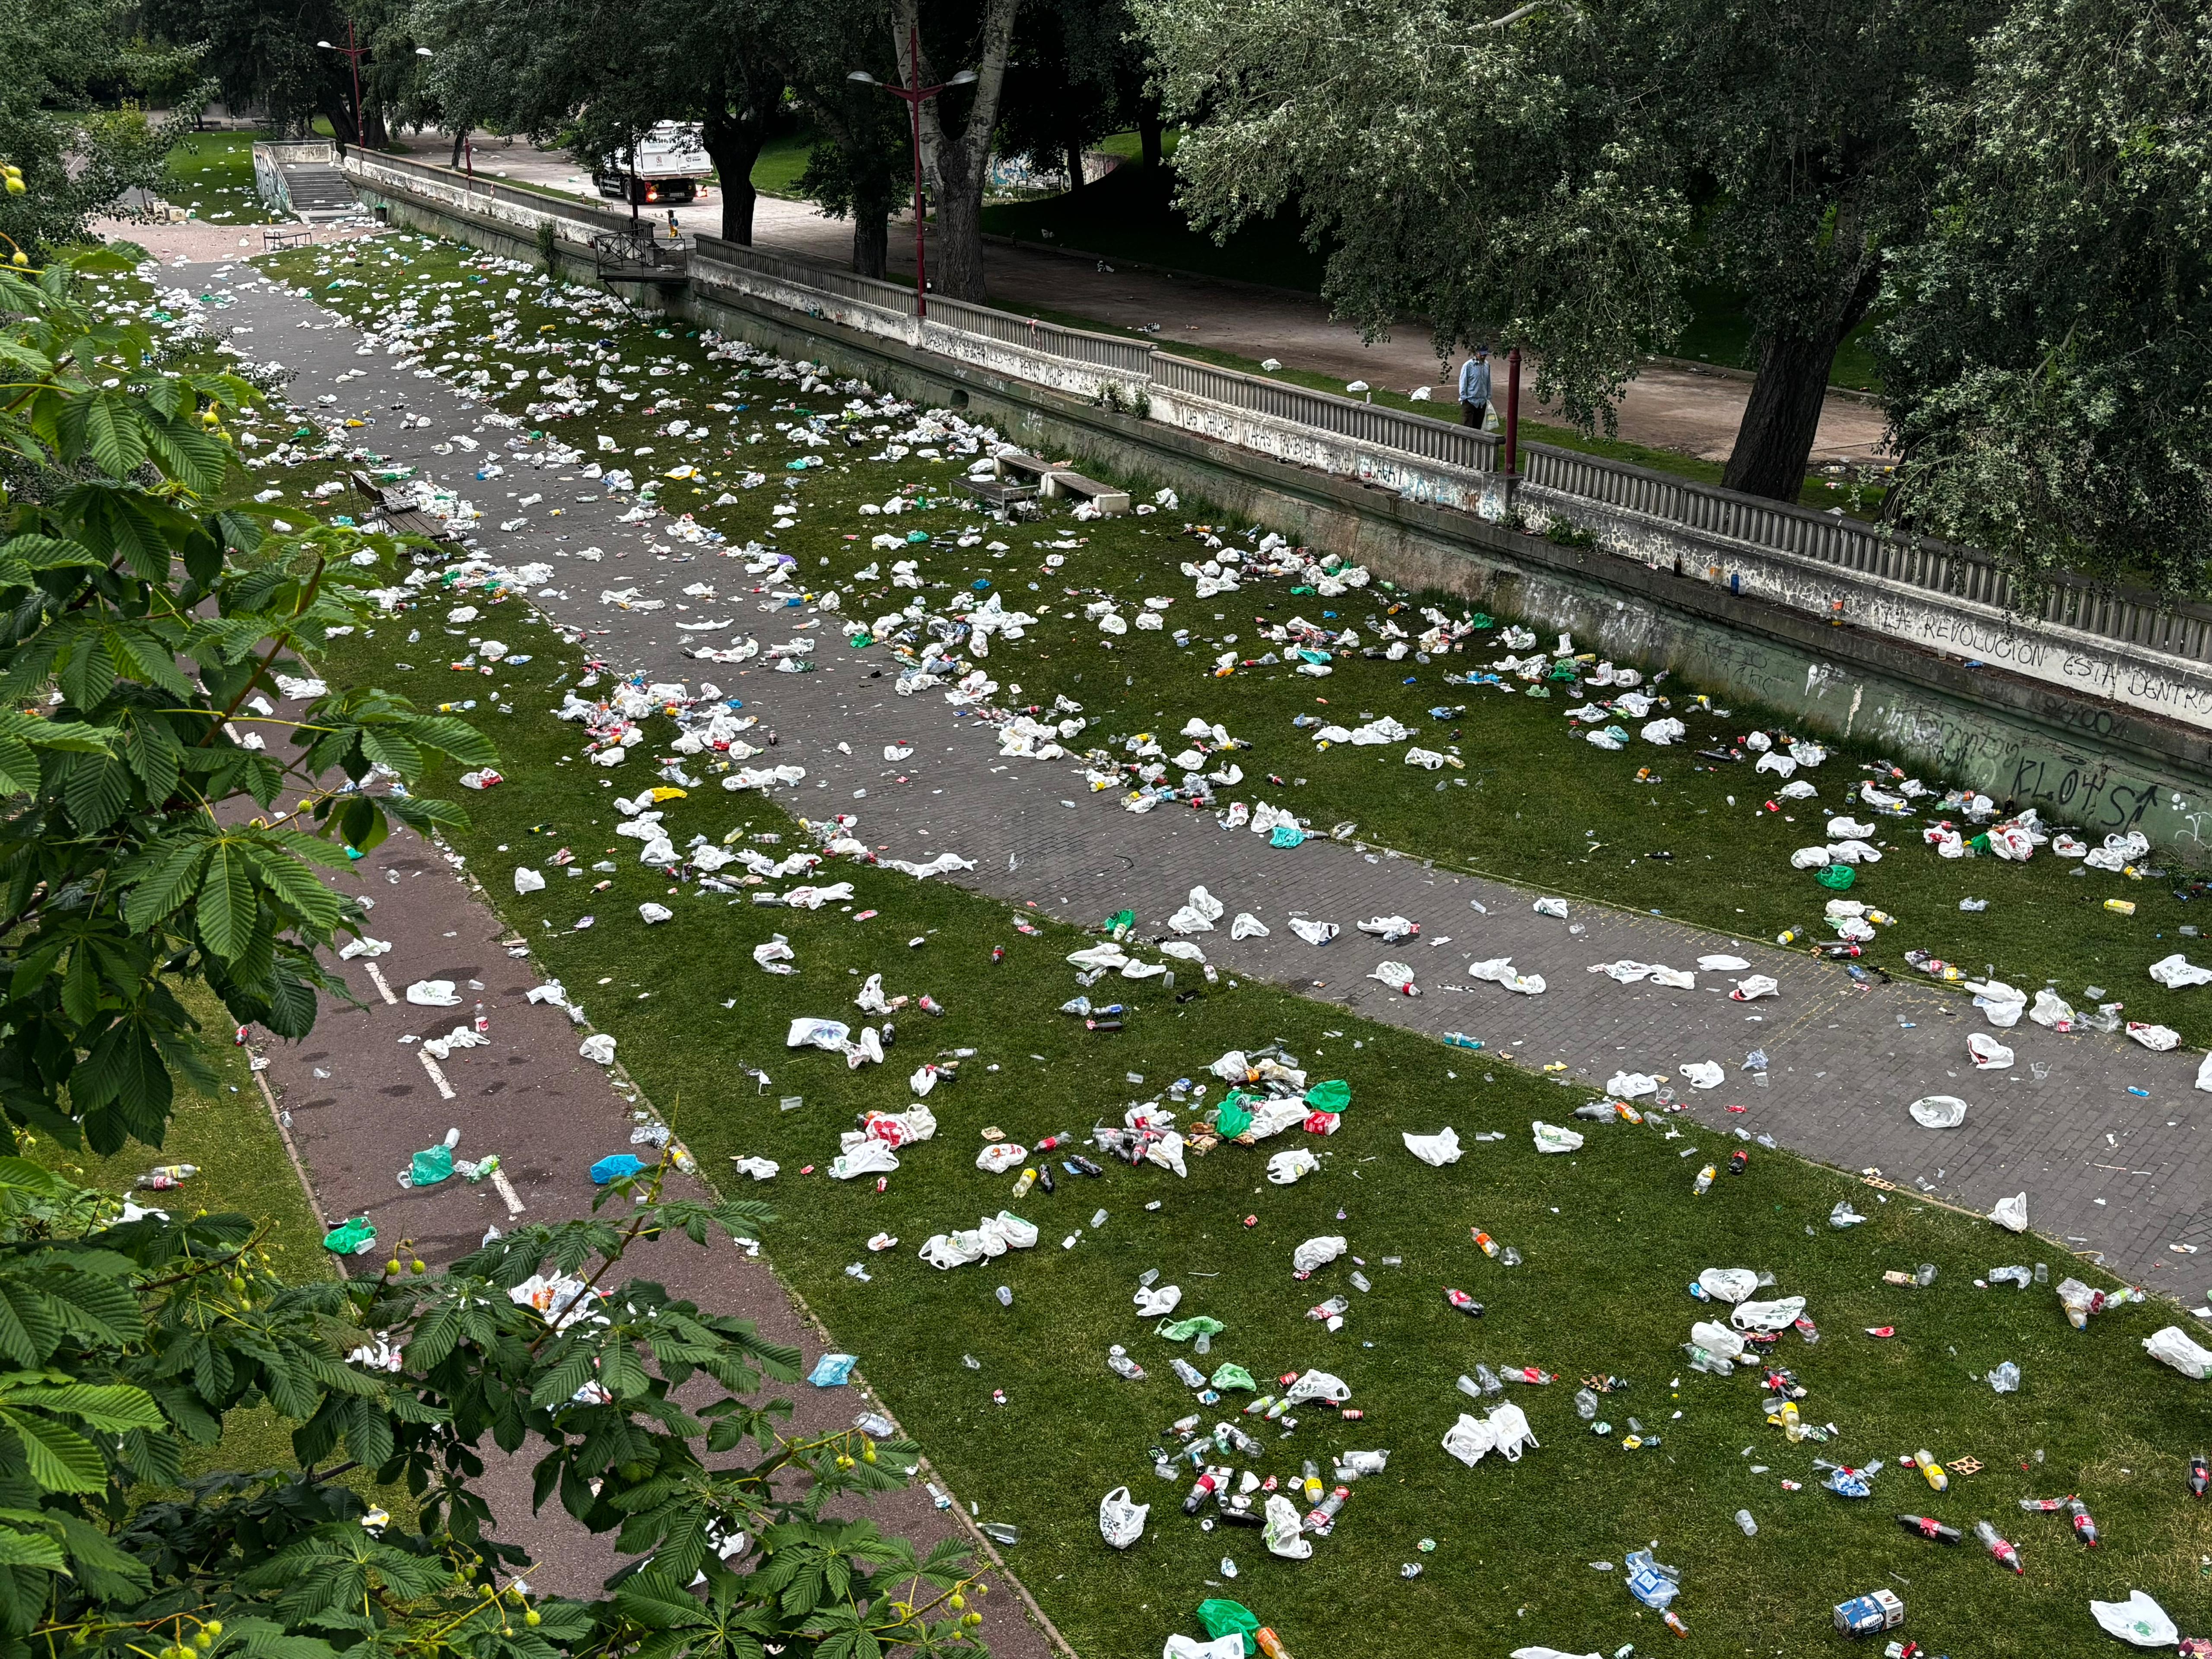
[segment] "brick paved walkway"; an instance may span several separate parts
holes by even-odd
[[[881,653],[854,653],[825,628],[811,676],[708,669],[782,736],[776,758],[807,767],[807,783],[780,798],[798,811],[854,811],[902,857],[951,849],[979,860],[969,885],[1082,921],[1129,905],[1155,923],[1201,882],[1230,908],[1252,910],[1274,929],[1270,938],[1231,943],[1224,930],[1205,937],[1207,955],[1225,971],[1264,975],[1377,1018],[1436,1034],[1464,1030],[1529,1069],[1563,1060],[1574,1078],[1598,1085],[1619,1069],[1676,1073],[1683,1062],[1712,1060],[1729,1067],[1726,1085],[1694,1100],[1699,1120],[1773,1136],[1783,1146],[1845,1169],[1878,1168],[1892,1182],[1979,1210],[2024,1188],[2037,1230],[2100,1252],[2113,1269],[2196,1304],[2208,1280],[2165,1246],[2212,1237],[2195,1054],[2153,1054],[2113,1037],[2061,1037],[2025,1023],[2005,1038],[2020,1054],[2010,1073],[1974,1074],[1965,1039],[1984,1023],[1963,999],[1922,984],[1860,989],[1838,968],[1662,919],[1575,903],[1566,922],[1533,914],[1530,892],[1396,856],[1325,842],[1285,852],[1185,811],[1128,816],[1052,763],[1000,762],[992,735],[933,697],[895,698]],[[450,483],[458,466],[429,446],[475,423],[470,404],[441,383],[396,375],[344,325],[305,335],[303,324],[330,321],[307,301],[259,286],[223,318],[257,325],[254,343],[301,371],[293,393],[305,403],[334,389],[353,407],[398,403],[435,416],[431,428],[365,433],[376,447]],[[701,665],[680,657],[675,611],[640,615],[593,604],[597,580],[575,580],[574,599],[539,600],[559,620],[599,631],[592,648],[624,670],[696,681]],[[622,568],[624,582],[674,592],[712,572],[711,556],[653,556],[617,501],[568,506],[564,536],[642,556]],[[1685,968],[1713,951],[1733,951],[1780,982],[1780,994],[1746,1006],[1725,997],[1732,975],[1701,973],[1697,991],[1623,987],[1587,969],[1623,957]],[[1550,981],[1543,996],[1520,998],[1485,984],[1455,992],[1468,959],[1505,956]],[[1973,1108],[1960,1131],[1921,1130],[1905,1113],[1907,1102],[1933,1092],[1960,1094]],[[1423,924],[1424,940],[1389,949],[1353,931],[1357,921],[1401,913]],[[1386,955],[1413,963],[1426,994],[1411,1000],[1364,976]],[[1339,923],[1344,935],[1323,951],[1306,946],[1283,924],[1294,911]],[[545,558],[560,545],[535,528],[494,541],[503,557]],[[880,746],[894,738],[915,743],[913,758],[887,767]],[[1771,1059],[1763,1087],[1741,1065],[1755,1047]],[[1170,709],[1170,726],[1204,709],[1202,697]],[[498,489],[472,491],[495,520]],[[337,373],[359,368],[368,378],[338,386]]]

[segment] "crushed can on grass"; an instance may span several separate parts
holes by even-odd
[[[1905,1615],[1905,1603],[1893,1591],[1880,1588],[1837,1605],[1832,1612],[1836,1629],[1849,1637],[1856,1638],[1883,1632],[1900,1626]]]

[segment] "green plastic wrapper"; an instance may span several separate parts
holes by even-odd
[[[452,1149],[441,1144],[416,1152],[410,1160],[410,1175],[412,1186],[419,1188],[435,1185],[449,1178],[453,1174],[453,1158]]]
[[[1220,1391],[1240,1390],[1257,1392],[1257,1385],[1251,1374],[1244,1368],[1231,1362],[1223,1362],[1210,1379],[1210,1387]]]
[[[1164,1322],[1158,1328],[1157,1334],[1166,1340],[1181,1342],[1201,1334],[1210,1336],[1219,1334],[1226,1328],[1219,1322],[1208,1316],[1198,1316],[1185,1320]]]
[[[1239,1093],[1232,1093],[1225,1097],[1217,1111],[1216,1131],[1224,1139],[1232,1139],[1244,1133],[1251,1125],[1253,1118],[1249,1097]]]
[[[1848,890],[1853,884],[1856,878],[1855,868],[1849,865],[1832,863],[1820,869],[1816,874],[1816,880],[1828,889],[1838,891]]]
[[[345,1221],[327,1234],[323,1242],[324,1249],[341,1255],[359,1254],[364,1247],[374,1243],[376,1235],[374,1226],[365,1218],[354,1218]]]
[[[1316,1084],[1308,1090],[1304,1097],[1305,1103],[1316,1110],[1334,1115],[1341,1113],[1350,1104],[1351,1092],[1348,1082],[1342,1080],[1327,1080]]]
[[[1210,1638],[1216,1639],[1233,1632],[1242,1635],[1248,1659],[1258,1650],[1255,1633],[1261,1626],[1256,1615],[1240,1603],[1224,1599],[1211,1599],[1200,1605],[1195,1614]]]

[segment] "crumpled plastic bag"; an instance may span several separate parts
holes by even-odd
[[[1316,1370],[1309,1370],[1294,1381],[1285,1391],[1285,1396],[1293,1406],[1310,1401],[1320,1401],[1340,1405],[1351,1398],[1352,1391],[1350,1386],[1334,1375]]]
[[[2107,1634],[2140,1648],[2173,1648],[2180,1641],[2178,1627],[2156,1601],[2142,1590],[2134,1590],[2126,1602],[2089,1601],[2093,1618]]]
[[[1509,991],[1531,995],[1543,994],[1547,983],[1541,975],[1521,973],[1515,969],[1510,957],[1507,957],[1469,963],[1468,972],[1471,977],[1494,982]]]
[[[971,1231],[949,1235],[942,1234],[933,1236],[918,1251],[921,1259],[940,1270],[949,1270],[981,1260],[986,1253],[980,1236]]]
[[[2027,1229],[2027,1194],[2023,1191],[2016,1194],[2000,1200],[1986,1218],[1996,1224],[2015,1233],[2024,1233]]]
[[[1405,995],[1411,996],[1419,994],[1414,971],[1409,964],[1393,960],[1386,960],[1377,964],[1368,976]]]
[[[1741,1301],[1735,1307],[1730,1315],[1730,1322],[1738,1330],[1747,1332],[1778,1332],[1792,1324],[1804,1311],[1807,1299],[1800,1295],[1764,1302]]]
[[[1146,1149],[1146,1161],[1158,1167],[1170,1170],[1180,1178],[1187,1178],[1188,1171],[1185,1158],[1185,1142],[1179,1133],[1169,1131]]]
[[[1607,1095],[1631,1100],[1656,1094],[1659,1085],[1656,1078],[1650,1075],[1622,1071],[1615,1073],[1607,1082],[1606,1088]]]
[[[2081,1024],[2081,1018],[2060,995],[2046,988],[2038,990],[2027,1015],[2031,1020],[2047,1028],[2061,1031],[2075,1029]]]
[[[1462,1155],[1455,1129],[1448,1126],[1434,1135],[1420,1135],[1403,1132],[1401,1137],[1408,1151],[1425,1164],[1440,1168],[1457,1161]]]
[[[1709,1061],[1685,1062],[1680,1068],[1685,1079],[1692,1087],[1700,1090],[1709,1090],[1720,1086],[1725,1079],[1724,1068],[1718,1063]]]
[[[1133,1298],[1138,1316],[1144,1318],[1164,1318],[1173,1312],[1180,1304],[1183,1294],[1178,1285],[1170,1285],[1139,1288]]]
[[[596,1033],[584,1040],[578,1051],[580,1057],[601,1066],[611,1066],[615,1057],[617,1040],[611,1034]]]
[[[1925,1128],[1939,1130],[1956,1128],[1963,1123],[1968,1109],[1966,1102],[1955,1097],[1946,1095],[1929,1095],[1916,1100],[1909,1105],[1908,1111],[1917,1123]]]
[[[2179,1034],[2171,1028],[2160,1024],[2131,1021],[2126,1023],[2124,1029],[2126,1036],[2142,1046],[2154,1052],[2169,1052],[2179,1045]]]
[[[1869,1218],[1855,1211],[1848,1200],[1838,1201],[1832,1210],[1829,1218],[1831,1228],[1840,1231],[1854,1225],[1863,1224]]]
[[[2151,1357],[2170,1366],[2193,1380],[2203,1380],[2212,1367],[2212,1352],[2196,1342],[2179,1326],[2166,1326],[2142,1340],[2142,1347]]]
[[[1164,1340],[1178,1342],[1188,1340],[1200,1334],[1211,1336],[1218,1334],[1226,1328],[1219,1321],[1206,1316],[1195,1316],[1179,1321],[1165,1322],[1156,1328],[1155,1334]]]
[[[1338,924],[1294,916],[1288,920],[1291,930],[1310,945],[1318,947],[1327,945],[1340,932]]]
[[[2182,952],[2176,952],[2152,964],[2147,971],[2154,981],[2170,989],[2185,988],[2212,983],[2212,969],[2191,964]]]
[[[1280,1492],[1269,1495],[1266,1503],[1263,1539],[1270,1553],[1283,1559],[1302,1561],[1313,1554],[1313,1543],[1303,1534],[1301,1518],[1295,1504]]]
[[[1758,1288],[1758,1275],[1753,1270],[1743,1268],[1717,1268],[1702,1269],[1696,1282],[1714,1300],[1732,1304],[1741,1302]]]
[[[1167,1638],[1161,1659],[1245,1659],[1245,1638],[1234,1631],[1218,1638],[1203,1642],[1182,1633],[1171,1633]]]
[[[538,871],[519,866],[514,871],[513,879],[515,891],[519,896],[541,890],[546,886],[545,879]]]
[[[1348,1240],[1341,1236],[1320,1236],[1308,1240],[1297,1246],[1293,1252],[1293,1269],[1301,1273],[1309,1273],[1343,1255],[1348,1248]]]
[[[1967,1038],[1967,1045],[1972,1064],[1979,1070],[2006,1069],[2015,1064],[2015,1054],[2013,1049],[1984,1033],[1973,1033]]]
[[[1295,1148],[1274,1154],[1267,1160],[1267,1178],[1273,1184],[1290,1185],[1318,1169],[1319,1164],[1314,1153],[1304,1148]]]
[[[1691,1332],[1691,1342],[1724,1359],[1732,1360],[1745,1352],[1747,1345],[1742,1335],[1729,1327],[1712,1321],[1701,1321],[1693,1324]]]
[[[1468,1413],[1462,1413],[1454,1425],[1443,1437],[1442,1445],[1446,1453],[1472,1468],[1496,1446],[1496,1432],[1486,1421]]]
[[[1778,981],[1770,975],[1753,974],[1740,981],[1735,989],[1730,993],[1730,1000],[1741,1002],[1747,1002],[1779,993]]]
[[[1964,988],[1972,995],[1974,1006],[1983,1011],[1992,1026],[2008,1030],[2018,1024],[2027,1007],[2027,994],[2000,981],[1991,980],[1980,982],[1968,981]]]
[[[1190,889],[1187,902],[1170,918],[1168,927],[1178,933],[1209,931],[1225,912],[1225,906],[1212,896],[1202,884]]]
[[[1248,938],[1269,936],[1271,930],[1249,912],[1240,912],[1232,922],[1230,930],[1231,940],[1241,940]]]
[[[1572,1654],[1545,1645],[1538,1644],[1515,1649],[1508,1659],[1601,1659],[1601,1656],[1595,1652],[1585,1654]]]
[[[832,1179],[845,1181],[865,1176],[895,1172],[900,1166],[896,1152],[887,1141],[866,1138],[850,1149],[840,1152],[832,1161],[828,1171]]]
[[[985,1146],[975,1158],[975,1167],[987,1173],[999,1174],[1024,1162],[1028,1158],[1028,1151],[1024,1146],[1011,1142],[999,1142]]]
[[[453,981],[443,980],[426,980],[410,983],[404,993],[405,1000],[411,1005],[433,1007],[458,1006],[461,1000]]]
[[[1718,972],[1739,972],[1747,969],[1751,964],[1747,960],[1737,956],[1724,954],[1708,954],[1698,957],[1697,966],[1703,970]]]
[[[825,1018],[798,1018],[790,1022],[787,1036],[787,1048],[811,1046],[834,1052],[842,1051],[850,1038],[850,1028],[842,1022]]]
[[[2105,1308],[2105,1294],[2075,1278],[2068,1277],[2053,1288],[2069,1325],[2077,1330],[2085,1329],[2090,1317]]]
[[[1110,1490],[1101,1500],[1098,1513],[1098,1528],[1105,1541],[1114,1549],[1127,1550],[1142,1536],[1150,1506],[1135,1503],[1127,1485]]]
[[[1579,1150],[1584,1145],[1584,1137],[1579,1133],[1538,1120],[1531,1123],[1535,1149],[1540,1153],[1565,1153]]]

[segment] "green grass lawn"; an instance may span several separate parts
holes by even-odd
[[[817,137],[811,131],[805,131],[775,137],[763,145],[750,174],[755,189],[763,194],[801,200],[797,189],[798,180],[807,167]]]
[[[191,210],[199,218],[216,222],[270,223],[270,216],[257,191],[252,159],[254,134],[237,132],[206,132],[185,137],[170,150],[167,162],[169,179],[166,197],[173,205]]]
[[[1695,1198],[1692,1176],[1740,1142],[1680,1121],[1586,1123],[1579,1152],[1539,1156],[1528,1125],[1567,1121],[1585,1092],[1256,984],[1106,981],[1091,993],[1130,1005],[1124,1031],[1097,1034],[1063,1013],[1079,931],[943,884],[841,864],[820,878],[854,881],[849,904],[769,910],[641,867],[608,803],[655,781],[645,757],[602,774],[547,711],[580,678],[578,657],[521,601],[498,601],[458,633],[497,637],[532,661],[462,682],[407,635],[444,626],[436,600],[341,643],[331,669],[436,704],[468,688],[508,781],[468,801],[476,825],[457,839],[507,920],[581,1001],[713,1174],[742,1154],[778,1159],[771,1254],[962,1492],[1023,1530],[1010,1558],[1080,1652],[1148,1653],[1210,1595],[1251,1605],[1294,1652],[1356,1659],[1540,1642],[1576,1651],[1667,1640],[1599,1562],[1650,1541],[1686,1574],[1677,1611],[1707,1651],[1805,1653],[1830,1642],[1829,1607],[1875,1586],[1899,1588],[1911,1610],[1904,1634],[1959,1654],[1994,1628],[2016,1652],[2089,1651],[2085,1600],[2147,1589],[2185,1620],[2200,1613],[2212,1515],[2183,1489],[2200,1395],[2136,1347],[2171,1310],[2130,1307],[2072,1333],[2047,1291],[1976,1289],[1987,1268],[2017,1261],[2089,1276],[2056,1247],[1753,1146],[1747,1171]],[[1349,659],[1323,684],[1262,672],[1208,678],[1212,645],[1295,611],[1366,621],[1396,599],[1373,590],[1336,603],[1261,582],[1209,605],[1179,597],[1169,615],[1207,647],[1134,632],[1103,655],[1095,629],[1051,623],[990,659],[1033,700],[1073,690],[1101,741],[1199,709],[1254,741],[1245,769],[1306,780],[1268,793],[1322,819],[1356,811],[1362,836],[1748,933],[1803,920],[1821,894],[1785,858],[1820,829],[1759,816],[1747,768],[1705,775],[1684,750],[1602,755],[1559,731],[1560,702],[1442,684],[1443,666]],[[1308,1564],[1274,1561],[1249,1532],[1199,1529],[1151,1465],[1194,1401],[1128,1297],[1149,1268],[1224,1326],[1203,1367],[1235,1360],[1261,1382],[1315,1366],[1346,1377],[1363,1421],[1307,1410],[1297,1428],[1258,1427],[1259,1455],[1215,1459],[1281,1479],[1356,1447],[1391,1449]],[[774,426],[844,402],[708,363],[696,338],[506,299],[507,275],[450,296],[464,344],[495,366],[480,325],[513,307],[527,337],[571,349],[610,334],[642,397],[556,429],[589,451],[594,432],[708,473],[660,496],[740,540],[765,530],[773,489],[709,504],[742,468],[779,471],[794,450]],[[2018,984],[2091,966],[2135,989],[2150,933],[2172,920],[2148,883],[2069,878],[2051,863],[1943,865],[1911,842],[1855,889],[1905,918],[1895,936],[1996,957]],[[973,1164],[991,1128],[1025,1147],[1158,1100],[1188,1126],[1206,1115],[1164,1091],[1229,1050],[1275,1042],[1352,1092],[1340,1134],[1218,1146],[1173,1175],[1115,1165],[1021,1199]],[[1024,606],[1186,591],[1176,563],[1201,555],[1183,520],[1218,517],[1192,502],[1175,514],[1018,529],[1006,557],[941,545],[949,509],[921,513],[932,608],[979,580]],[[1820,1322],[1818,1346],[1786,1334],[1775,1354],[1812,1390],[1804,1413],[1841,1437],[1794,1448],[1765,1422],[1755,1378],[1690,1372],[1679,1346],[1710,1309],[1681,1289],[1703,1267],[1765,1267]],[[839,445],[803,488],[806,522],[780,544],[846,592],[848,617],[890,607],[854,578],[874,554],[854,506],[950,471],[920,459],[872,463]],[[1542,1365],[1562,1382],[1514,1392],[1543,1444],[1516,1464],[1461,1468],[1437,1449],[1477,1364]],[[878,1192],[822,1173],[858,1113],[908,1106],[910,1069],[972,1048],[928,1101],[939,1126]],[[267,261],[356,313],[479,269],[414,240],[354,265],[322,250]],[[1324,695],[1334,711],[1394,713],[1465,758],[1467,788],[1437,791],[1393,750],[1312,750],[1288,721]],[[880,971],[891,994],[933,994],[941,1019],[905,1011],[884,1067],[783,1045],[793,1017],[848,1018],[862,977]],[[806,844],[784,806],[709,785],[665,805],[675,841],[755,837],[773,854]],[[921,1240],[1010,1206],[1040,1228],[1036,1250],[941,1274],[914,1259]],[[1994,1522],[2021,1547],[2027,1577],[1905,1535],[1896,1512]],[[1118,1556],[1096,1536],[1097,1498],[1123,1482],[1155,1507],[1146,1540]],[[2106,1538],[2093,1553],[2015,1500],[2081,1490]],[[1820,1491],[1813,1457],[1890,1463],[1863,1504]],[[583,873],[513,898],[506,873],[562,844]],[[1938,1496],[1894,1460],[1920,1448],[1983,1465]],[[1468,1155],[1443,1171],[1414,1162],[1400,1139],[1451,1124]],[[1294,1281],[1291,1249],[1317,1234],[1343,1234],[1354,1257]],[[1571,1379],[1598,1373],[1627,1382],[1601,1401],[1602,1437],[1576,1417]],[[1290,1188],[1261,1178],[1265,1156],[1296,1144],[1322,1158],[1320,1171]],[[2148,901],[2133,926],[2102,934],[2090,909],[2109,890]],[[893,856],[946,849],[901,842],[877,805],[846,802]],[[750,951],[780,931],[798,953],[794,975],[760,973]],[[1667,685],[1699,741],[1748,723],[1687,713],[1689,687]],[[686,573],[742,594],[736,566],[704,553]],[[1840,753],[1813,775],[1837,806],[1857,757]],[[2007,1358],[2022,1367],[2024,1390],[2000,1397],[1978,1378]],[[1475,1252],[1474,1226],[1524,1253],[1510,1270]],[[1304,1310],[1338,1292],[1353,1305],[1334,1335]],[[1083,544],[1054,570],[1024,543],[1073,536]],[[661,431],[677,411],[717,417],[707,440]],[[296,491],[337,471],[322,464],[259,478]],[[1103,1362],[1121,1342],[1151,1374],[1125,1383]],[[1940,1270],[1926,1291],[1882,1283],[1923,1261]],[[1842,1198],[1874,1218],[1847,1232],[1826,1224]],[[1479,1322],[1445,1305],[1449,1286],[1488,1305]],[[764,670],[710,670],[741,698]],[[1954,910],[1966,890],[1996,901],[1978,917]],[[648,900],[677,912],[659,928],[637,916]]]

